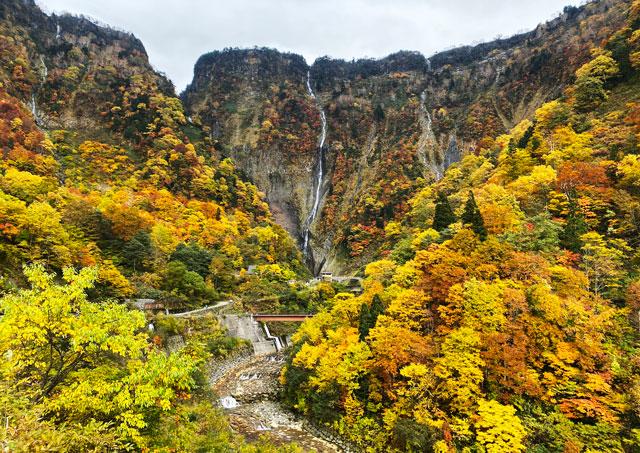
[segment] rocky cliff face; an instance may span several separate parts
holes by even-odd
[[[400,52],[380,60],[345,61],[321,58],[308,67],[302,57],[269,49],[229,50],[203,55],[195,66],[194,81],[182,95],[188,113],[205,126],[223,153],[233,157],[250,178],[265,192],[279,222],[302,242],[302,229],[314,204],[314,174],[318,168],[318,144],[321,131],[320,109],[327,114],[327,132],[319,214],[312,225],[310,262],[317,272],[322,268],[337,271],[353,269],[371,257],[384,235],[383,228],[406,212],[408,195],[427,180],[439,178],[446,167],[502,131],[506,131],[530,116],[545,101],[560,95],[577,67],[589,58],[589,50],[622,22],[628,2],[617,0],[600,0],[579,8],[567,8],[562,16],[531,31],[511,38],[436,54],[429,59],[416,52]],[[306,87],[307,71],[316,102]]]
[[[3,223],[14,222],[11,235],[3,235],[0,259],[3,274],[21,278],[21,265],[47,256],[60,268],[68,265],[81,266],[99,264],[117,277],[118,296],[142,295],[170,301],[168,292],[158,295],[174,251],[182,241],[195,246],[213,268],[218,288],[231,293],[241,282],[240,270],[249,266],[269,266],[287,276],[307,273],[293,240],[278,226],[272,223],[270,212],[255,186],[246,182],[230,162],[221,160],[207,134],[185,116],[183,106],[169,80],[152,69],[141,41],[129,34],[100,25],[82,17],[46,15],[32,0],[4,0],[0,4],[0,177],[3,183],[0,192],[26,210],[37,201],[49,211],[42,218],[51,219],[51,225],[39,231],[47,247],[24,247],[24,237],[32,235],[22,213],[3,217]],[[203,299],[215,297],[212,284],[205,283]],[[150,240],[154,232],[162,231],[164,247]],[[37,181],[40,188],[30,193],[21,188]],[[185,295],[182,301],[192,301],[194,297]],[[184,286],[191,291],[197,282]],[[149,273],[156,273],[152,280],[146,279]]]
[[[310,210],[307,184],[311,179],[311,171],[315,163],[315,143],[320,126],[320,120],[314,103],[306,94],[305,79],[308,68],[301,55],[282,54],[274,50],[260,49],[216,52],[205,55],[196,63],[194,80],[182,97],[190,115],[206,126],[215,140],[218,148],[236,159],[242,169],[268,196],[272,211],[277,219],[291,233],[299,237],[301,223],[300,216]]]
[[[84,17],[48,15],[41,11],[32,0],[7,0],[0,3],[0,21],[3,37],[0,52],[0,68],[2,79],[10,81],[7,90],[30,106],[39,124],[48,129],[67,129],[83,131],[86,135],[106,137],[110,129],[124,128],[124,118],[118,120],[121,111],[111,110],[114,106],[123,104],[122,93],[137,84],[139,92],[144,94],[148,100],[155,92],[170,96],[174,95],[173,85],[162,75],[152,69],[143,44],[133,35],[96,24]],[[129,124],[130,131],[136,126]]]

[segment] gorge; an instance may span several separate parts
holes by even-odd
[[[640,445],[640,0],[594,0],[566,8],[554,19],[522,34],[426,55],[406,49],[378,59],[306,58],[271,48],[229,48],[200,55],[193,69],[193,80],[181,94],[150,62],[144,44],[130,33],[67,14],[46,14],[34,0],[0,0],[0,422],[0,448],[7,451],[231,451],[241,453],[299,453],[303,451],[432,452],[637,452]],[[154,8],[149,17],[173,20],[163,8]]]
[[[342,273],[352,272],[371,258],[370,251],[379,245],[385,224],[404,215],[410,191],[439,178],[444,170],[463,155],[476,151],[486,137],[505,132],[533,113],[542,103],[557,96],[571,80],[573,71],[589,57],[588,50],[623,19],[612,1],[599,1],[571,10],[528,33],[488,43],[442,52],[427,58],[416,52],[399,52],[379,60],[365,59],[350,62],[321,57],[309,66],[301,56],[270,49],[227,49],[202,56],[194,67],[194,79],[181,96],[189,114],[203,125],[224,155],[231,156],[250,179],[265,193],[277,221],[298,239],[301,249],[314,257],[314,274],[322,269]],[[331,132],[321,151],[317,148],[328,128]],[[307,168],[314,168],[315,178],[310,185]],[[322,171],[323,187],[316,183]],[[588,23],[588,32],[577,32]]]

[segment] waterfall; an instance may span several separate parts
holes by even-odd
[[[327,128],[327,122],[325,113],[317,99],[311,85],[310,74],[308,70],[306,84],[309,96],[315,101],[320,114],[322,126],[318,144],[318,164],[314,182],[315,188],[312,208],[303,226],[303,253],[307,256],[308,254],[310,231],[311,226],[317,215],[320,202],[323,177],[324,153],[324,146],[326,138]]]
[[[504,67],[500,66],[498,66],[498,67],[496,70],[496,78],[494,84],[496,86],[497,86],[500,80],[500,78],[504,70]]]
[[[421,112],[425,115],[426,121],[426,128],[430,131],[428,132],[432,134],[431,130],[432,122],[431,116],[426,106],[426,102],[427,96],[426,91],[423,91],[420,95],[420,108]]]
[[[32,93],[31,98],[31,109],[32,115],[34,119],[36,122],[37,124],[39,121],[37,111],[37,106],[35,97],[35,93]]]
[[[60,39],[61,35],[61,28],[59,24],[60,23],[56,23],[56,31],[55,40]]]
[[[426,59],[427,67],[427,68],[430,73],[432,70],[432,65],[430,59]]]
[[[40,82],[35,88],[32,92],[30,106],[32,115],[36,124],[41,125],[41,119],[39,118],[36,99],[37,94],[46,82],[48,75],[48,68],[46,64],[42,55],[40,55],[40,66],[41,64],[40,73]]]
[[[279,337],[275,336],[272,336],[270,332],[266,323],[263,323],[263,327],[266,335],[266,339],[273,340],[276,348],[276,351],[280,351],[283,347]]]
[[[48,76],[48,69],[44,60],[44,58],[41,54],[40,59],[40,60],[42,67],[42,83],[46,82],[46,80]]]

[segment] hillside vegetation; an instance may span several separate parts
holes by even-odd
[[[590,59],[590,51],[623,25],[629,0],[598,0],[577,8],[568,6],[560,16],[530,32],[510,38],[438,53],[429,59],[417,52],[401,51],[384,58],[346,61],[323,57],[307,65],[301,56],[268,49],[227,49],[202,56],[195,65],[193,81],[181,96],[188,114],[203,126],[221,153],[234,159],[238,167],[263,190],[278,222],[300,241],[302,228],[313,206],[321,122],[319,107],[326,113],[327,130],[320,212],[311,229],[314,271],[322,268],[338,273],[354,273],[377,256],[387,223],[400,221],[410,210],[409,200],[417,190],[442,177],[445,168],[465,154],[478,152],[500,133],[506,133],[533,113],[545,102],[558,97],[573,80],[575,70]],[[316,99],[308,95],[307,71]]]
[[[156,320],[157,333],[150,331],[144,313],[126,308],[125,298],[152,298],[175,310],[209,304],[231,295],[247,293],[253,298],[281,293],[289,279],[308,275],[293,240],[274,221],[259,189],[238,174],[232,161],[220,157],[200,128],[190,122],[169,81],[152,70],[142,44],[131,35],[99,26],[83,18],[44,15],[32,1],[10,0],[0,2],[0,310],[0,387],[1,449],[8,451],[220,451],[267,452],[284,451],[264,442],[249,445],[232,432],[207,383],[206,364],[213,357],[224,357],[238,347],[212,319],[207,326],[178,328],[169,321]],[[185,348],[169,354],[165,346],[167,334],[182,334],[187,341]],[[245,275],[248,265],[257,265],[254,275]]]
[[[281,377],[283,403],[367,452],[640,452],[640,0],[597,0],[573,9],[528,33],[480,45],[443,52],[428,59],[416,52],[402,51],[379,60],[342,61],[324,57],[309,66],[302,57],[269,49],[228,49],[203,55],[195,66],[194,81],[179,98],[169,80],[150,66],[143,44],[133,36],[80,17],[45,15],[32,0],[0,1],[0,444],[6,451],[179,451],[298,452],[296,445],[274,447],[267,439],[249,443],[233,432],[210,389],[208,366],[248,346],[229,337],[213,316],[199,320],[147,315],[130,307],[129,299],[152,299],[177,312],[233,298],[238,312],[316,312],[297,329]],[[364,275],[362,294],[342,293],[336,283],[305,284],[320,269]],[[311,256],[300,254],[301,228],[314,206],[314,176],[324,155],[319,214],[311,226]],[[327,125],[326,149],[318,148],[324,113]]]
[[[294,337],[295,344],[283,376],[287,401],[298,410],[328,424],[369,451],[606,452],[640,450],[639,274],[640,208],[640,2],[629,4],[627,21],[591,52],[593,57],[576,71],[575,80],[558,99],[545,103],[507,133],[493,137],[452,165],[439,181],[413,193],[406,216],[385,226],[384,258],[366,265],[363,295],[338,294],[330,307],[304,323]]]
[[[263,280],[281,286],[284,281],[306,273],[293,240],[271,220],[270,210],[256,187],[239,176],[232,161],[220,157],[200,128],[191,123],[168,81],[151,69],[141,43],[130,35],[97,26],[82,18],[46,16],[31,2],[3,2],[0,26],[0,141],[3,151],[0,182],[0,265],[5,289],[21,282],[22,263],[40,261],[56,272],[67,266],[98,266],[97,292],[100,297],[138,297],[160,299],[177,308],[201,305],[229,295],[241,284],[259,285],[245,280],[243,272],[250,265],[257,265]]]

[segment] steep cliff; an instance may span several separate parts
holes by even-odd
[[[307,197],[309,191],[307,182],[311,182],[311,170],[315,163],[315,145],[320,126],[320,120],[312,99],[307,96],[304,82],[308,68],[302,56],[281,53],[269,49],[214,52],[203,56],[196,63],[194,81],[183,95],[183,99],[194,119],[204,125],[215,139],[215,147],[236,159],[242,170],[268,195],[271,208],[277,220],[292,234],[299,236],[300,216],[311,209]]]
[[[474,152],[481,143],[525,120],[546,100],[558,97],[573,78],[574,70],[589,58],[589,50],[622,23],[628,1],[599,0],[578,8],[569,8],[559,17],[527,33],[494,42],[442,52],[428,59],[416,52],[400,52],[379,60],[344,61],[321,57],[309,67],[300,56],[280,53],[272,49],[226,50],[205,55],[196,63],[193,82],[182,95],[188,113],[206,128],[222,153],[233,157],[244,172],[265,192],[278,221],[303,243],[303,229],[314,205],[321,130],[321,111],[326,113],[327,128],[319,213],[312,224],[310,263],[316,272],[323,268],[336,271],[353,270],[374,256],[386,225],[406,213],[409,194],[427,181],[440,178],[445,168],[463,154]],[[308,70],[314,98],[306,87]]]
[[[170,96],[175,92],[172,84],[162,75],[152,69],[143,44],[134,35],[96,24],[84,17],[48,15],[42,12],[32,0],[21,1],[9,0],[0,4],[0,19],[3,23],[3,32],[12,39],[4,42],[1,57],[4,80],[9,80],[7,88],[9,92],[29,104],[39,123],[49,129],[59,128],[80,129],[90,134],[110,126],[107,122],[113,119],[113,113],[108,110],[121,101],[122,89],[136,83],[140,85],[144,82],[154,86],[144,94],[150,96],[156,92]],[[18,66],[21,74],[8,74]]]

